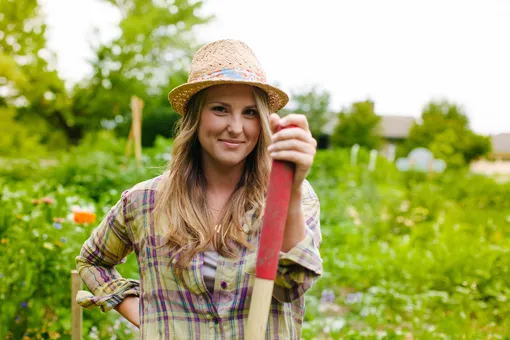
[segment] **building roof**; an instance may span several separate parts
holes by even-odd
[[[411,128],[416,121],[414,117],[409,116],[387,115],[380,115],[381,119],[379,127],[381,136],[388,139],[404,139],[408,137]],[[510,155],[510,132],[506,132],[491,136],[492,148],[492,154],[501,155]],[[324,125],[322,132],[330,136],[334,131],[335,128],[338,123],[338,117],[336,114],[331,120]]]
[[[493,147],[492,153],[495,154],[510,154],[510,133],[503,133],[496,135],[492,136],[492,149]]]
[[[415,118],[408,116],[386,115],[380,115],[381,119],[379,127],[380,131],[380,135],[385,138],[391,138],[398,139],[407,138],[410,130],[412,126],[415,122]],[[338,123],[338,115],[336,115],[322,127],[322,132],[327,135],[332,135]]]
[[[411,128],[415,122],[415,118],[408,116],[385,115],[381,115],[380,127],[380,135],[385,138],[391,138],[400,139],[407,138],[409,134]]]

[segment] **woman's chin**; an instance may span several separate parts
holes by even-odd
[[[229,154],[231,155],[226,154],[228,155],[222,155],[217,158],[217,162],[223,166],[226,167],[234,167],[238,165],[244,161],[245,157],[242,157],[238,155]]]

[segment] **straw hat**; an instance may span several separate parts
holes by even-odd
[[[184,115],[188,101],[195,94],[203,89],[214,85],[225,84],[246,84],[258,87],[266,92],[269,97],[269,106],[270,112],[277,112],[285,106],[289,100],[288,95],[281,90],[271,85],[267,84],[265,73],[253,52],[246,44],[240,41],[228,39],[216,41],[206,45],[197,51],[192,60],[188,77],[188,82],[177,87],[170,91],[168,95],[169,100],[172,106],[177,113]]]

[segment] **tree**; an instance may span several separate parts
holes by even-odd
[[[376,149],[380,147],[382,140],[378,133],[377,129],[380,122],[380,116],[376,115],[374,111],[374,104],[372,101],[354,102],[349,110],[342,110],[339,114],[338,124],[335,129],[331,137],[332,144],[339,147],[349,147],[355,144],[371,149]]]
[[[145,104],[142,125],[142,146],[147,147],[153,146],[157,136],[160,135],[167,138],[173,138],[175,135],[175,125],[181,116],[170,108],[168,99],[166,94],[166,90],[163,91],[165,92],[160,95],[150,97]],[[183,83],[187,80],[187,73],[183,70],[182,70],[173,74],[168,83],[164,88],[167,89],[171,89]],[[116,130],[117,134],[121,136],[127,136],[129,132],[132,120],[130,115],[122,124],[117,125]]]
[[[75,122],[84,129],[98,129],[102,121],[114,118],[119,115],[130,120],[130,97],[135,95],[145,100],[144,117],[150,117],[151,112],[157,112],[159,117],[166,111],[170,118],[172,114],[167,98],[169,82],[174,86],[186,81],[183,70],[187,68],[192,52],[197,46],[192,31],[195,26],[209,22],[211,18],[199,16],[198,11],[202,5],[202,1],[180,0],[106,0],[117,7],[122,15],[120,24],[121,34],[114,40],[96,47],[97,58],[92,61],[93,73],[91,77],[85,80],[74,89],[74,100],[72,110],[74,112]]]
[[[296,90],[291,92],[291,105],[292,109],[285,109],[282,113],[289,113],[291,112],[305,115],[308,119],[310,130],[315,139],[319,139],[322,134],[322,130],[325,124],[329,121],[330,115],[329,108],[331,96],[329,92],[318,90],[315,85],[311,88],[301,92]]]
[[[14,118],[16,111],[14,108],[0,107],[0,121],[2,122],[0,125],[0,156],[13,156],[27,158],[28,156],[35,155],[40,156],[45,154],[46,152],[45,148],[41,145],[40,140],[41,136],[33,133],[24,125],[17,122]]]
[[[435,157],[447,161],[450,167],[460,167],[465,164],[465,160],[463,154],[458,150],[454,146],[459,144],[459,136],[451,129],[447,129],[440,132],[434,136],[432,142],[428,146],[428,147]]]
[[[435,157],[445,160],[449,166],[454,167],[464,166],[477,158],[487,154],[491,148],[490,137],[475,134],[469,127],[469,120],[461,107],[453,103],[444,100],[442,101],[431,101],[424,108],[422,115],[422,122],[414,124],[410,131],[409,136],[403,147],[405,154],[409,153],[413,149],[417,147],[427,147],[434,153]]]
[[[66,118],[66,109],[69,105],[69,101],[64,84],[54,69],[55,62],[52,54],[46,47],[45,31],[46,27],[42,18],[39,13],[40,9],[36,0],[18,1],[0,0],[0,7],[2,11],[0,18],[0,107],[8,108],[3,112],[9,112],[10,119],[24,125],[24,129],[30,130],[32,135],[42,136],[47,142],[51,137],[55,137],[54,130],[63,129]]]

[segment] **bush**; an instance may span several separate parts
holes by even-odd
[[[157,137],[171,138],[175,138],[175,127],[177,122],[181,116],[175,112],[171,111],[164,107],[158,107],[154,110],[143,115],[141,133],[142,137],[141,142],[143,147],[148,148],[153,147]],[[133,120],[129,119],[116,127],[116,133],[119,137],[124,138],[128,137],[132,121]]]

